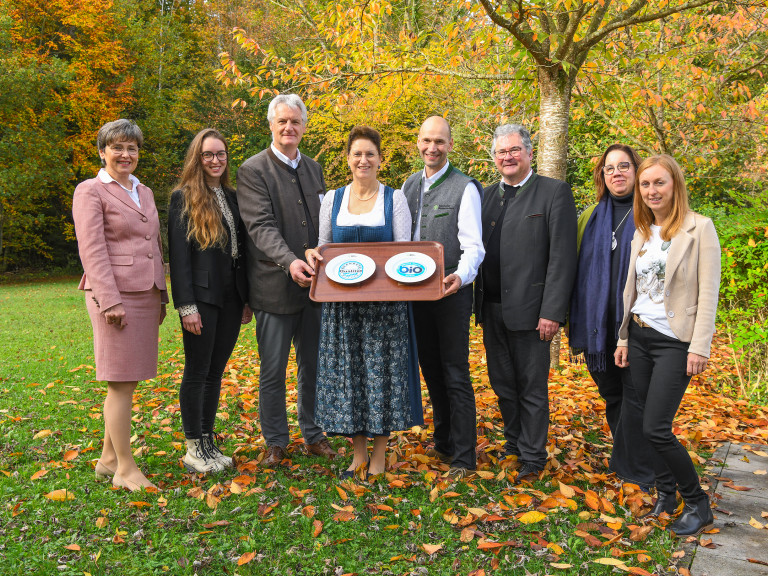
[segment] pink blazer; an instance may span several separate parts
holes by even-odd
[[[84,271],[79,287],[83,290],[92,290],[101,312],[123,301],[119,292],[137,292],[150,290],[154,286],[162,292],[162,302],[168,302],[163,263],[159,221],[152,191],[146,186],[138,185],[141,208],[136,205],[125,190],[113,181],[105,185],[97,177],[80,183],[75,190],[73,201],[73,215],[79,252]]]

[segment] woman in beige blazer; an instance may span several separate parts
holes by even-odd
[[[673,420],[692,376],[703,372],[710,354],[711,341],[714,333],[720,274],[720,246],[714,226],[710,219],[690,211],[682,170],[671,156],[661,155],[646,159],[637,170],[634,205],[636,232],[632,242],[628,276],[623,296],[624,314],[615,355],[616,366],[628,367],[643,410],[643,434],[655,451],[654,465],[657,502],[647,517],[674,513],[677,507],[676,490],[680,492],[685,505],[682,513],[669,529],[678,536],[698,534],[712,526],[713,518],[707,494],[703,491],[689,455],[672,431]]]
[[[79,252],[84,272],[79,288],[85,291],[86,304],[92,325],[97,379],[107,381],[108,387],[104,407],[105,431],[102,454],[96,465],[96,478],[112,477],[113,485],[135,490],[154,486],[137,467],[130,448],[132,396],[139,380],[154,378],[157,374],[158,330],[165,316],[165,304],[168,300],[164,274],[158,214],[152,192],[132,174],[136,167],[143,136],[137,125],[127,119],[106,123],[99,131],[96,143],[103,167],[95,178],[80,183],[74,192],[73,215]]]

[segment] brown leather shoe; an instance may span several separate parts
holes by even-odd
[[[425,455],[430,458],[434,460],[438,460],[443,463],[450,465],[453,461],[453,457],[440,451],[433,447],[431,447],[425,451]]]
[[[332,459],[338,455],[338,454],[331,446],[329,442],[326,438],[324,438],[315,443],[306,444],[306,449],[309,455],[323,456]]]
[[[459,467],[451,467],[447,473],[443,474],[443,478],[451,482],[458,482],[464,480],[469,481],[474,480],[477,476],[476,471],[470,469]]]
[[[286,456],[286,452],[282,447],[275,445],[268,447],[264,458],[261,463],[263,468],[274,468],[280,465],[282,461]]]

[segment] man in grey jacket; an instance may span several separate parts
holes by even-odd
[[[498,397],[506,441],[504,456],[516,456],[520,465],[516,482],[536,480],[547,464],[547,441],[549,421],[548,381],[550,342],[566,319],[577,264],[576,241],[576,210],[570,186],[565,182],[537,175],[531,168],[533,154],[530,134],[523,126],[508,123],[495,129],[491,150],[501,181],[486,188],[482,208],[483,238],[486,256],[476,283],[475,296],[475,318],[482,323],[490,383]]]
[[[450,127],[445,118],[434,116],[427,119],[421,127],[417,144],[425,169],[410,176],[402,187],[412,215],[413,240],[438,241],[444,245],[445,276],[445,296],[436,302],[414,302],[413,308],[420,366],[428,388],[433,410],[434,432],[434,447],[429,454],[451,465],[448,475],[457,480],[473,474],[476,467],[476,411],[474,394],[469,373],[469,322],[472,311],[472,284],[484,255],[481,218],[482,186],[475,180],[463,174],[449,163],[447,157],[453,146]]]
[[[268,450],[262,462],[265,467],[276,467],[285,459],[289,436],[286,408],[286,371],[291,342],[295,346],[298,369],[298,420],[308,453],[332,457],[336,454],[314,420],[316,373],[321,307],[309,299],[308,290],[313,272],[304,259],[305,249],[316,247],[318,242],[320,201],[326,189],[322,169],[314,160],[300,154],[298,147],[306,128],[307,112],[303,101],[296,95],[278,95],[269,104],[268,121],[274,138],[270,147],[248,159],[238,170],[237,194],[241,215],[250,237],[246,245],[248,276],[250,285],[249,302],[254,312],[260,361],[259,392],[259,419]]]

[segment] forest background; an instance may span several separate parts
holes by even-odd
[[[71,218],[71,198],[76,183],[94,176],[99,166],[94,139],[101,124],[120,117],[135,119],[146,136],[136,175],[153,189],[163,224],[168,197],[180,173],[185,151],[194,134],[203,127],[215,126],[229,138],[231,175],[247,157],[265,148],[271,139],[265,113],[268,100],[279,91],[300,93],[310,109],[310,123],[301,150],[323,164],[329,187],[343,185],[348,179],[343,147],[349,127],[364,122],[382,132],[384,157],[380,180],[397,187],[420,166],[415,141],[420,122],[430,114],[444,115],[452,124],[456,146],[451,161],[488,186],[496,179],[489,153],[492,131],[500,122],[515,121],[531,127],[537,171],[569,181],[581,210],[594,198],[591,168],[606,146],[617,141],[633,145],[643,157],[660,152],[672,154],[685,169],[693,208],[714,219],[724,252],[719,326],[731,342],[736,372],[732,384],[736,392],[765,403],[768,362],[768,211],[765,191],[768,173],[768,6],[764,1],[537,0],[508,2],[431,0],[248,1],[244,0],[0,0],[0,274],[11,281],[30,269],[51,273],[78,272],[79,265]]]

